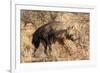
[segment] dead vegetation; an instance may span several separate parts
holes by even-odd
[[[25,10],[21,10],[21,24],[20,22],[21,27],[20,27],[21,32],[21,36],[19,37],[21,37],[20,41],[21,39],[21,44],[20,51],[21,49],[20,55],[21,53],[20,60],[21,58],[21,63],[32,62],[37,62],[58,61],[63,61],[80,60],[89,60],[89,20],[90,22],[89,17],[89,13],[70,12],[61,12],[45,11],[39,11]],[[44,53],[44,48],[42,44],[40,44],[39,48],[36,52],[34,57],[33,55],[34,49],[34,44],[33,46],[31,42],[32,40],[32,35],[35,31],[36,30],[41,26],[50,21],[52,21],[55,20],[60,21],[64,23],[65,24],[61,25],[61,29],[62,28],[74,27],[72,29],[68,31],[70,35],[71,34],[76,35],[72,37],[74,38],[79,37],[81,38],[79,39],[74,41],[67,39],[64,40],[64,42],[66,45],[66,47],[65,47],[57,42],[56,42],[52,45],[52,49],[51,56],[46,56]]]

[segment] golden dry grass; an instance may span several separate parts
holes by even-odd
[[[63,22],[65,24],[61,26],[63,26],[67,28],[68,27],[72,27],[73,25],[73,27],[69,32],[70,34],[74,34],[76,36],[80,36],[80,39],[75,41],[72,41],[68,39],[65,39],[64,41],[67,47],[68,48],[64,48],[63,45],[61,45],[57,42],[52,45],[52,49],[51,56],[46,56],[43,51],[44,51],[44,48],[42,44],[40,44],[39,49],[36,51],[35,56],[36,54],[35,58],[32,54],[34,50],[34,44],[33,46],[31,42],[32,40],[32,35],[36,29],[41,26],[44,25],[42,24],[48,22],[50,18],[49,17],[49,15],[47,15],[48,17],[44,16],[45,21],[41,22],[43,21],[38,21],[38,19],[33,19],[34,18],[36,17],[33,17],[32,20],[36,20],[33,26],[32,22],[31,24],[31,19],[29,24],[28,22],[26,26],[24,26],[24,21],[26,20],[28,19],[24,19],[24,20],[23,22],[22,19],[20,24],[21,26],[21,40],[20,38],[21,42],[21,48],[20,46],[21,53],[20,51],[21,57],[20,56],[21,60],[21,63],[32,62],[37,62],[54,61],[63,61],[80,60],[89,60],[89,13],[81,13],[75,12],[77,13],[69,12],[62,12],[62,13],[61,17],[59,14],[56,19],[57,20],[59,20]],[[26,16],[29,18],[32,16]],[[36,25],[37,27],[37,28],[34,26]],[[27,10],[26,14],[28,12]],[[32,13],[31,11],[30,15]],[[39,12],[36,13],[39,14]]]

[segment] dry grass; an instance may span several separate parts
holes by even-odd
[[[64,61],[79,60],[88,60],[89,58],[89,13],[76,13],[66,12],[62,12],[62,15],[57,17],[56,20],[59,20],[63,22],[64,24],[63,26],[67,28],[68,27],[72,27],[73,25],[73,27],[69,32],[70,34],[74,34],[77,37],[78,36],[81,38],[75,41],[72,41],[68,39],[65,39],[64,41],[66,45],[66,48],[63,47],[63,45],[61,45],[57,42],[52,45],[52,49],[51,56],[46,56],[43,51],[44,51],[44,48],[42,44],[40,44],[40,46],[38,50],[37,50],[35,54],[36,55],[35,58],[32,54],[34,50],[34,44],[33,46],[31,42],[32,40],[32,35],[36,29],[44,24],[42,24],[39,23],[38,18],[37,21],[35,21],[34,26],[30,21],[30,23],[27,23],[26,27],[21,19],[21,48],[20,46],[21,53],[20,51],[21,57],[20,56],[21,60],[21,63],[32,62],[38,62],[53,61]],[[48,19],[44,22],[45,23],[47,23],[45,22],[49,20]],[[37,28],[35,26],[36,24]],[[35,20],[37,19],[33,19]]]

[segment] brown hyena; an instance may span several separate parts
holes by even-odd
[[[34,53],[33,53],[34,55],[36,51],[39,47],[40,43],[42,43],[44,47],[44,53],[47,55],[50,55],[51,51],[51,48],[52,44],[56,42],[57,41],[60,43],[58,44],[65,45],[64,42],[65,37],[66,38],[72,40],[72,41],[75,39],[71,38],[74,36],[71,34],[70,35],[68,31],[72,29],[71,28],[65,29],[61,29],[57,30],[53,27],[58,26],[60,26],[61,28],[62,24],[60,21],[53,21],[51,22],[50,22],[40,27],[34,32],[32,36],[33,38],[32,39],[32,43],[35,47]],[[47,52],[47,46],[49,49],[49,54]]]

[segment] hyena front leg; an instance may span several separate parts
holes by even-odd
[[[65,48],[66,52],[67,53],[71,56],[72,55],[69,49],[66,45],[62,46]]]
[[[52,48],[50,47],[52,47],[50,43],[48,45],[49,52],[49,56],[51,56]]]
[[[70,50],[66,44],[65,43],[63,38],[61,41],[61,46],[62,44],[65,49],[66,53],[68,53],[71,57],[71,53]]]

